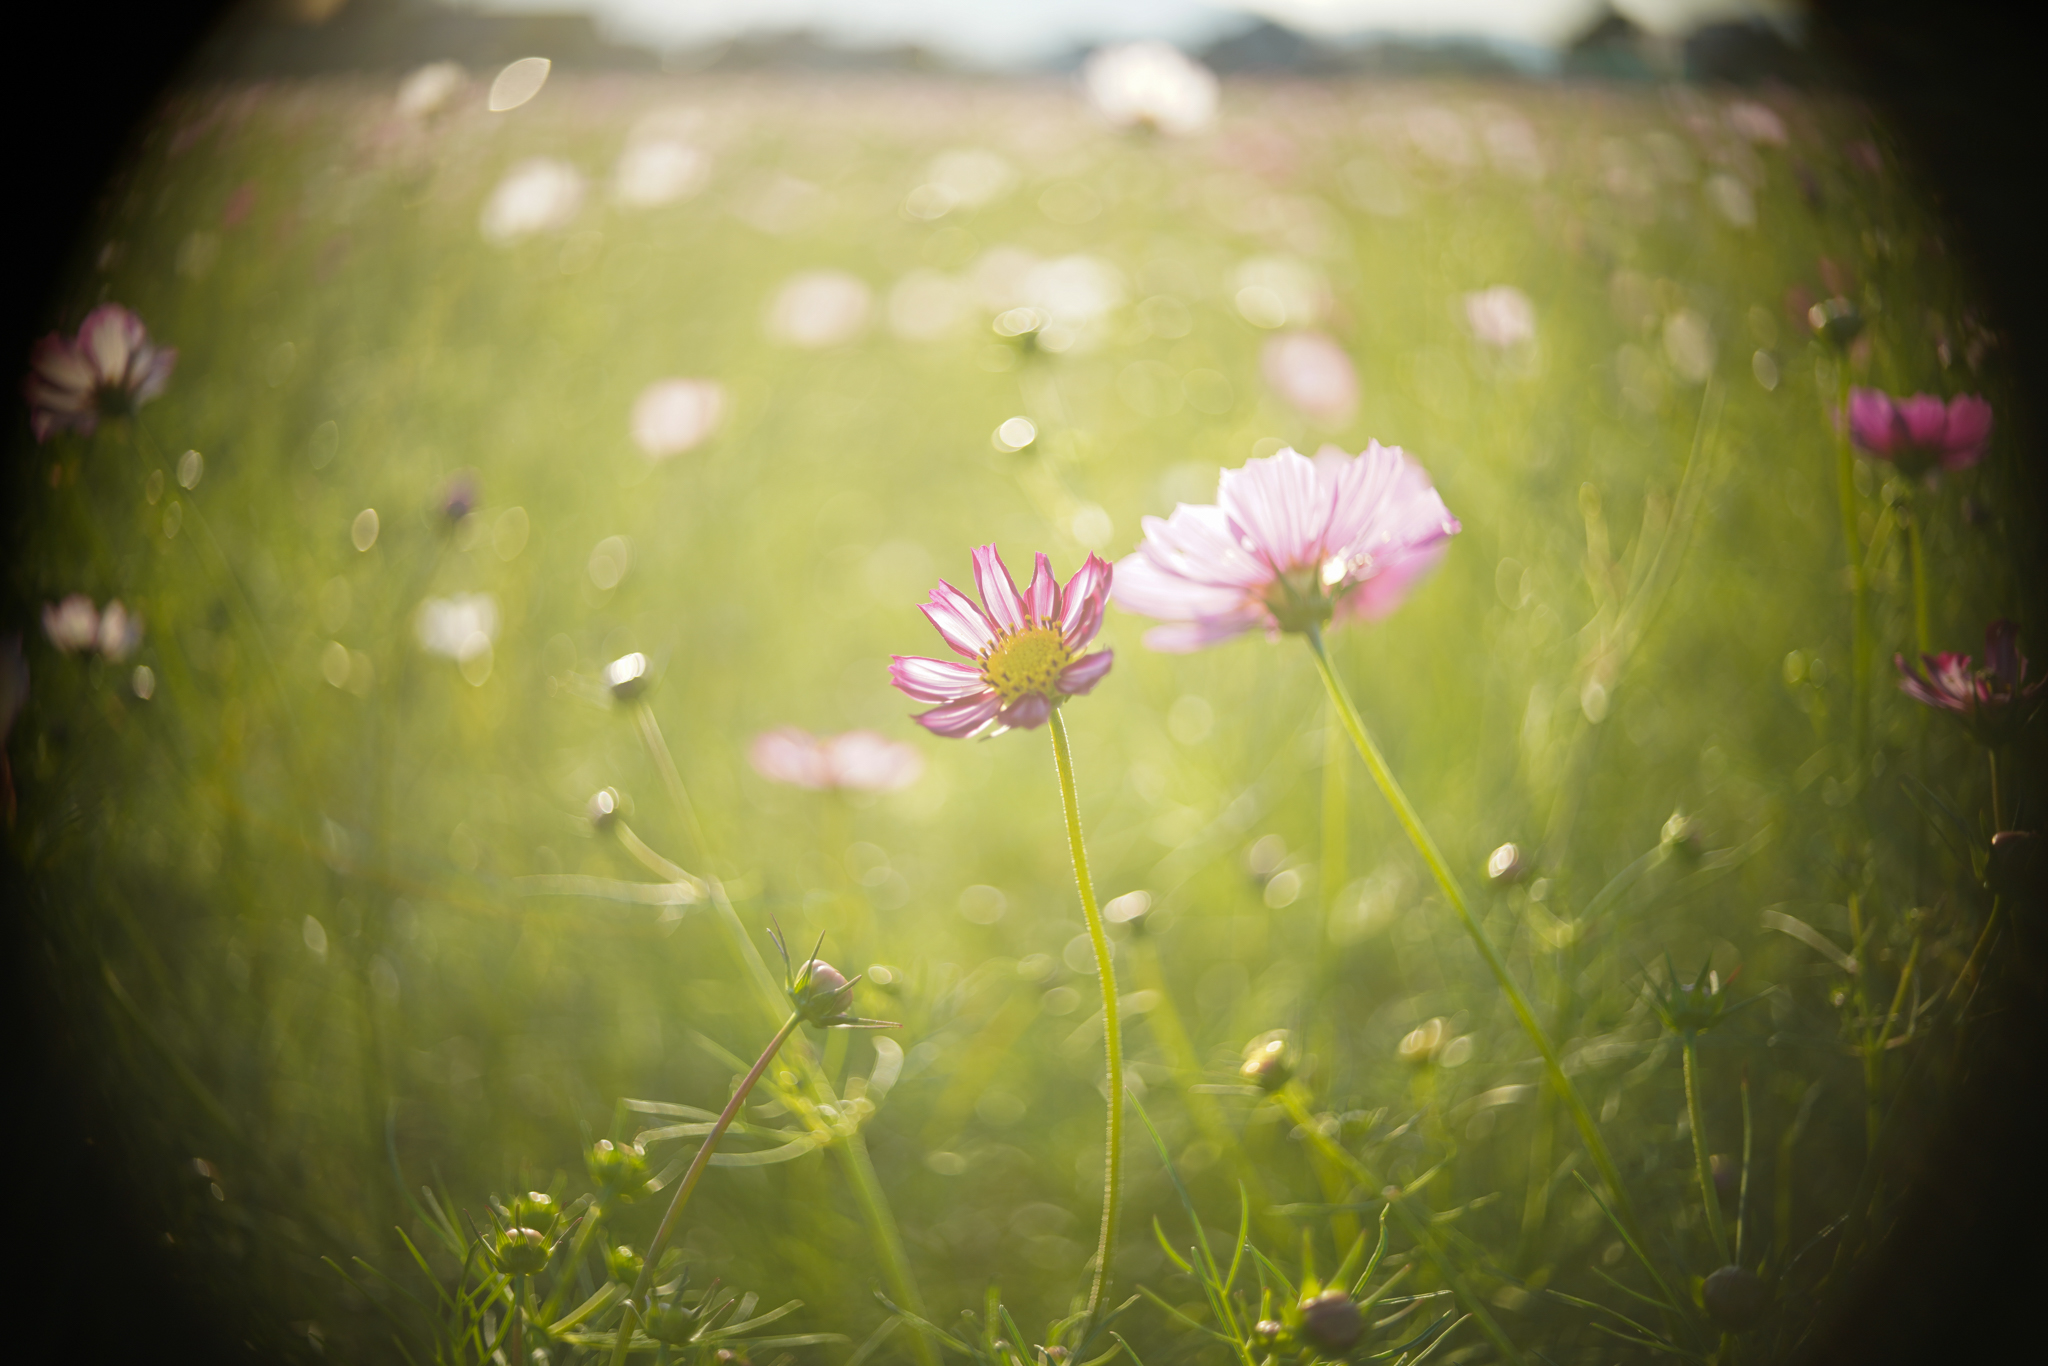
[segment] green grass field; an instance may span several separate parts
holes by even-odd
[[[119,665],[27,640],[34,691],[8,742],[20,804],[13,832],[68,1001],[132,1124],[135,1196],[250,1339],[303,1358],[476,1360],[489,1342],[451,1339],[401,1227],[449,1287],[464,1273],[432,1223],[533,1188],[583,1196],[586,1145],[664,1124],[627,1098],[716,1110],[774,1025],[716,910],[631,899],[655,877],[585,815],[592,791],[617,787],[630,829],[671,860],[723,878],[759,951],[771,921],[865,982],[857,1006],[901,1030],[807,1036],[838,1097],[819,1149],[774,1165],[713,1165],[676,1244],[695,1275],[803,1306],[769,1331],[846,1337],[787,1349],[800,1362],[912,1360],[929,1346],[876,1300],[893,1227],[928,1317],[950,1329],[996,1285],[1028,1348],[1085,1293],[1102,1183],[1102,1021],[1045,732],[937,741],[888,683],[887,656],[940,652],[916,605],[990,540],[1017,566],[1129,553],[1145,516],[1213,499],[1217,472],[1283,446],[1398,444],[1424,465],[1464,529],[1400,612],[1332,636],[1336,665],[1562,1051],[1619,1164],[1663,1291],[1590,1194],[1597,1177],[1505,1002],[1340,732],[1302,646],[1253,639],[1189,657],[1146,651],[1141,620],[1111,609],[1112,674],[1066,710],[1097,888],[1151,907],[1115,930],[1132,1090],[1226,1261],[1245,1194],[1265,1276],[1329,1273],[1382,1204],[1236,1073],[1249,1040],[1285,1028],[1302,1058],[1290,1098],[1386,1181],[1406,1183],[1443,1257],[1393,1229],[1382,1275],[1412,1264],[1367,1352],[1458,1321],[1434,1361],[1502,1359],[1449,1286],[1450,1266],[1518,1348],[1557,1362],[1653,1359],[1645,1332],[1726,1362],[1788,1353],[1875,1249],[1965,1035],[1963,969],[1992,906],[1969,859],[1994,827],[1985,752],[1892,686],[1891,653],[1915,648],[1904,515],[1923,520],[1933,646],[1970,652],[2011,604],[1997,511],[2006,450],[1921,497],[1858,460],[1852,506],[1871,579],[1870,744],[1858,762],[1830,357],[1805,327],[1808,303],[1847,293],[1869,317],[1856,383],[2003,399],[1962,275],[1879,129],[1832,100],[1769,96],[1785,141],[1723,91],[1558,85],[1226,85],[1217,129],[1180,141],[1111,131],[1062,82],[556,78],[528,105],[493,115],[476,84],[419,118],[372,80],[188,92],[146,130],[65,293],[65,328],[103,299],[130,306],[179,357],[168,391],[129,420],[34,448],[35,510],[11,566],[25,598],[117,597],[145,623],[140,650]],[[1694,1306],[1714,1267],[1676,1042],[1643,996],[1669,956],[1684,979],[1708,963],[1748,1007],[1699,1041],[1705,1148],[1745,1174],[1741,1260],[1771,1288],[1762,1327],[1724,1337]],[[1158,1149],[1134,1117],[1114,1275],[1128,1349],[1145,1363],[1255,1358],[1201,1333],[1216,1315],[1151,1230],[1184,1252],[1195,1234]],[[899,793],[827,795],[767,782],[745,758],[759,731],[874,729],[919,749],[926,771]],[[1334,337],[1357,370],[1354,410],[1310,418],[1273,388],[1261,348],[1299,329]],[[648,384],[680,376],[722,385],[723,420],[696,448],[653,461],[635,444],[630,414]],[[706,861],[601,669],[630,650],[653,661],[650,704],[704,824]],[[496,628],[461,661],[421,648],[421,602],[487,593]],[[694,152],[666,204],[622,200],[614,168],[650,140]],[[1474,337],[1465,296],[1504,284],[1533,304],[1534,338],[1499,349]],[[574,168],[581,203],[533,191],[530,231],[486,203],[532,157]],[[837,320],[772,312],[786,280],[825,269],[859,280]],[[816,1092],[758,1095],[728,1153],[769,1150]],[[666,1196],[611,1211],[601,1239],[646,1247]],[[1038,350],[998,336],[991,319],[1020,304],[1052,315]],[[606,1285],[597,1244],[567,1275],[569,1307]],[[1493,885],[1482,867],[1509,840],[1531,875]],[[549,1362],[610,1359],[535,1325]],[[479,504],[456,523],[439,506],[463,470]],[[990,435],[1021,414],[1037,440],[1011,451]],[[693,1150],[673,1137],[647,1146],[657,1172]],[[1400,1045],[1437,1019],[1434,1053]]]

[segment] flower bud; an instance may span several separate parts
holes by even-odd
[[[1722,1326],[1738,1332],[1753,1327],[1762,1319],[1770,1307],[1768,1289],[1755,1274],[1736,1264],[1720,1268],[1706,1277],[1702,1291],[1703,1304],[1709,1316]]]
[[[611,1278],[629,1286],[635,1283],[641,1269],[644,1259],[627,1244],[619,1244],[606,1251],[605,1264]]]
[[[550,1257],[551,1250],[544,1235],[539,1230],[523,1227],[514,1227],[505,1231],[497,1240],[496,1257],[499,1264],[506,1273],[513,1275],[534,1275],[545,1269]]]
[[[1243,1079],[1269,1095],[1284,1088],[1296,1073],[1288,1033],[1283,1030],[1276,1030],[1255,1039],[1244,1050],[1240,1073]]]
[[[615,789],[608,787],[599,790],[588,799],[586,813],[591,824],[598,832],[609,831],[619,813],[621,797]]]
[[[644,1327],[649,1336],[660,1342],[675,1345],[686,1343],[695,1330],[699,1316],[694,1309],[678,1304],[663,1304],[651,1308],[645,1316]]]
[[[1807,317],[1810,326],[1818,338],[1836,350],[1846,350],[1864,330],[1864,319],[1854,303],[1845,298],[1834,297],[1815,304],[1808,311]]]
[[[791,1000],[807,1023],[822,1025],[830,1018],[841,1014],[851,991],[850,983],[838,970],[822,960],[812,959],[803,964],[796,972],[790,991]]]
[[[601,1139],[593,1144],[585,1157],[590,1179],[600,1188],[601,1198],[628,1201],[635,1199],[644,1191],[649,1175],[644,1151],[638,1144],[618,1143]]]
[[[460,522],[480,505],[480,491],[476,478],[465,470],[452,476],[444,487],[439,506],[441,515],[450,526]]]
[[[517,1226],[539,1231],[544,1235],[554,1228],[559,1218],[559,1209],[553,1197],[544,1192],[530,1191],[512,1201],[510,1222]]]
[[[650,683],[648,660],[644,654],[636,652],[619,657],[606,667],[603,677],[606,686],[616,701],[630,701],[642,695]]]
[[[1278,1345],[1286,1332],[1284,1324],[1276,1320],[1260,1320],[1252,1330],[1252,1340],[1262,1348],[1270,1349]]]
[[[1702,852],[1704,824],[1696,818],[1690,817],[1681,811],[1675,811],[1663,826],[1660,833],[1660,841],[1665,850],[1695,859]]]
[[[1354,1346],[1364,1334],[1365,1325],[1362,1313],[1357,1303],[1340,1290],[1331,1289],[1315,1296],[1300,1305],[1303,1337],[1320,1349],[1332,1355],[1344,1353]]]
[[[1527,874],[1528,866],[1520,847],[1511,841],[1495,849],[1487,860],[1486,875],[1491,882],[1504,886],[1518,882]]]

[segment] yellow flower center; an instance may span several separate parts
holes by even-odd
[[[1006,706],[1029,694],[1054,695],[1055,685],[1060,675],[1074,659],[1057,627],[1044,626],[1027,628],[1000,639],[981,659],[983,680],[996,689]]]

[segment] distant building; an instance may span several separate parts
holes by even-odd
[[[1565,46],[1561,73],[1569,77],[1589,77],[1616,80],[1653,80],[1664,74],[1669,61],[1663,45],[1633,20],[1609,8]]]
[[[1745,85],[1773,82],[1796,86],[1810,86],[1826,82],[1830,76],[1824,64],[1812,53],[1794,45],[1778,28],[1759,19],[1703,24],[1683,42],[1683,64],[1687,79]]]

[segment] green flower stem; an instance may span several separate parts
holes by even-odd
[[[625,1301],[621,1320],[618,1328],[610,1366],[623,1366],[632,1336],[639,1323],[639,1316],[634,1303],[630,1297]]]
[[[1919,655],[1932,654],[1931,635],[1929,623],[1928,590],[1921,524],[1921,509],[1917,503],[1909,510],[1907,522],[1908,542],[1911,572],[1916,650]]]
[[[1472,914],[1464,896],[1440,851],[1391,771],[1330,662],[1320,630],[1312,627],[1306,637],[1324,684],[1364,764],[1437,881],[1446,898],[1504,994],[1525,1033],[1538,1049],[1551,1085],[1568,1108],[1588,1152],[1612,1194],[1616,1209],[1633,1236],[1635,1232],[1632,1206],[1613,1159],[1591,1113],[1563,1069],[1558,1052],[1499,955]]]
[[[736,1088],[678,1184],[667,1211],[647,1250],[631,1298],[644,1308],[662,1254],[673,1237],[682,1212],[723,1136],[737,1115],[742,1104],[772,1060],[800,1023],[802,1016],[793,1012],[773,1037]]]
[[[609,1211],[602,1202],[594,1202],[578,1228],[571,1249],[553,1288],[539,1308],[538,1317],[543,1326],[552,1325],[564,1294],[570,1287],[575,1269],[581,1263],[598,1228]]]
[[[1858,524],[1853,454],[1848,429],[1849,374],[1847,356],[1838,356],[1835,366],[1837,401],[1835,409],[1837,486],[1852,600],[1851,609],[1852,763],[1860,776],[1868,726],[1868,630],[1867,583]]]
[[[1084,844],[1068,736],[1061,712],[1057,706],[1051,711],[1050,726],[1075,876],[1093,948],[1103,1000],[1108,1084],[1105,1191],[1095,1270],[1085,1313],[1087,1326],[1094,1325],[1108,1291],[1121,1193],[1120,1164],[1123,1131],[1124,1087],[1119,1004],[1111,950],[1093,888]]]
[[[1729,1242],[1719,1203],[1718,1191],[1713,1178],[1704,1129],[1704,1119],[1699,1090],[1696,1034],[1687,1031],[1682,1037],[1683,1072],[1689,1123],[1691,1128],[1696,1165],[1710,1233],[1722,1265],[1728,1265],[1731,1259]]]
[[[1478,1322],[1482,1331],[1509,1363],[1521,1363],[1522,1356],[1491,1315],[1484,1302],[1473,1293],[1437,1243],[1434,1229],[1417,1218],[1407,1206],[1404,1192],[1395,1187],[1383,1187],[1365,1163],[1329,1135],[1308,1111],[1295,1087],[1290,1084],[1275,1094],[1285,1112],[1323,1156],[1349,1174],[1362,1189],[1380,1193],[1413,1241],[1437,1269],[1456,1298]]]
[[[896,1302],[922,1317],[925,1305],[911,1269],[891,1210],[868,1155],[862,1134],[837,1128],[827,1130],[810,1106],[803,1106],[803,1117],[812,1130],[829,1139],[840,1157],[868,1225],[871,1242],[881,1259],[883,1275]],[[778,1017],[782,989],[740,920],[721,881],[707,870],[702,883],[744,969],[754,982],[765,1009]],[[644,698],[635,704],[639,732],[704,858],[709,857],[694,809],[673,758]],[[692,881],[689,874],[650,849],[620,820],[615,826],[628,850],[659,876],[678,882]],[[798,1067],[814,1090],[829,1098],[832,1094],[828,1080],[806,1048],[797,1049]],[[913,1335],[909,1347],[920,1366],[939,1366],[937,1354],[924,1334]]]

